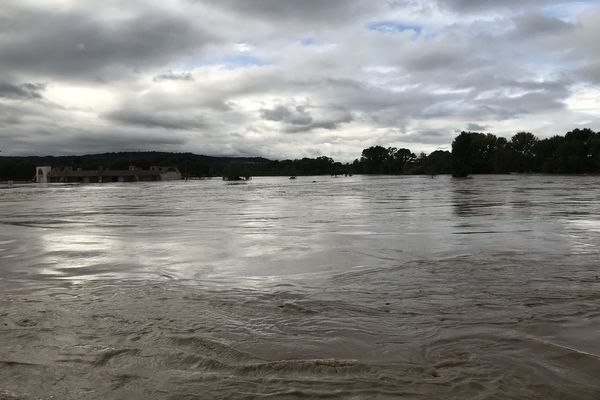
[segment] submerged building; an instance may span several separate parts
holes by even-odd
[[[96,170],[82,170],[81,168],[75,169],[71,167],[56,167],[42,166],[36,168],[36,177],[35,179],[37,183],[96,183],[119,182],[141,182],[182,180],[182,175],[177,167],[162,167],[154,166],[147,170],[145,170],[132,166],[127,170],[111,170],[100,168]]]

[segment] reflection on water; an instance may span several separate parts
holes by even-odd
[[[214,397],[274,396],[278,398],[314,397],[355,398],[473,398],[596,398],[600,390],[600,270],[600,185],[597,177],[520,176],[480,176],[470,179],[415,177],[257,178],[245,185],[229,185],[217,180],[185,182],[73,186],[25,186],[0,189],[0,323],[0,382],[0,399],[7,392],[22,396],[17,377],[27,376],[28,388],[61,381],[53,393],[72,398],[86,394],[72,389],[95,387],[100,397],[111,394],[125,398],[161,398],[161,386],[178,399],[200,390]]]
[[[506,251],[519,251],[534,255],[566,258],[578,254],[596,255],[600,221],[596,177],[518,177],[506,176],[456,180],[446,178],[399,177],[331,179],[309,178],[293,181],[276,178],[258,178],[246,185],[227,185],[218,180],[157,184],[90,186],[23,187],[1,191],[0,242],[11,241],[1,247],[3,259],[12,259],[2,271],[5,277],[27,284],[50,275],[64,279],[94,279],[102,277],[150,279],[164,277],[195,279],[211,277],[285,276],[330,271],[341,271],[364,266],[394,266],[409,261],[469,254],[490,254]]]

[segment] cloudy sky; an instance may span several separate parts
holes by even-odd
[[[0,149],[4,155],[76,154],[126,150],[190,151],[210,155],[256,155],[276,158],[326,155],[345,162],[360,156],[361,149],[375,144],[411,148],[414,152],[448,148],[457,131],[469,129],[508,136],[525,129],[543,138],[579,127],[600,128],[600,1],[508,0],[223,0],[3,0],[0,9]]]

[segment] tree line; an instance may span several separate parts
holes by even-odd
[[[527,173],[571,174],[600,173],[600,133],[587,128],[572,130],[564,135],[541,139],[528,132],[520,132],[513,136],[510,140],[490,134],[463,132],[455,138],[452,144],[452,171],[455,176],[466,176],[470,174],[506,173],[514,172]]]
[[[541,139],[528,132],[520,132],[508,139],[488,133],[462,132],[452,141],[452,151],[437,150],[429,154],[421,153],[417,155],[409,149],[378,146],[372,146],[363,150],[360,157],[350,163],[340,163],[327,156],[291,160],[270,160],[263,158],[212,157],[187,153],[149,152],[110,153],[79,156],[45,157],[0,157],[0,180],[31,181],[35,174],[35,167],[43,165],[56,166],[68,166],[85,170],[95,170],[101,167],[107,169],[127,169],[130,164],[144,169],[153,166],[177,166],[185,177],[219,177],[233,170],[247,176],[345,175],[350,174],[451,174],[461,178],[470,174],[541,173],[577,174],[588,173],[600,173],[600,133],[587,128],[572,130],[564,135]]]
[[[600,133],[587,128],[572,130],[563,136],[557,135],[549,138],[541,139],[529,132],[520,132],[508,139],[488,133],[470,132],[461,132],[452,143],[452,151],[434,151],[428,155],[421,153],[418,157],[408,149],[385,148],[377,145],[363,150],[361,159],[353,163],[354,170],[361,173],[372,174],[451,174],[457,177],[465,177],[471,174],[542,173],[555,174],[593,174],[600,173]]]

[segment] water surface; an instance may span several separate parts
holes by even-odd
[[[219,180],[133,184],[21,186],[0,189],[0,398],[38,398],[51,395],[66,398],[318,398],[552,398],[595,399],[600,397],[600,177],[478,176],[470,180],[441,177],[302,177],[292,181],[282,178],[256,178],[246,184],[228,184]]]

